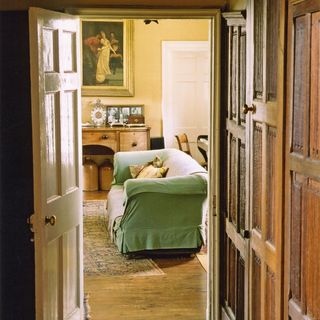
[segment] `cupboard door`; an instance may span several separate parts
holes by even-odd
[[[282,185],[283,113],[283,45],[284,35],[285,5],[284,1],[272,0],[248,0],[248,6],[247,31],[248,35],[247,48],[248,73],[247,78],[247,120],[249,129],[250,184],[249,188],[250,196],[250,206],[249,210],[250,222],[250,262],[249,319],[282,319],[281,311],[282,287]]]
[[[319,134],[320,114],[320,62],[319,58],[320,18],[320,2],[308,0],[289,5],[288,20],[289,24],[288,33],[288,77],[287,120],[286,173],[286,192],[289,196],[286,202],[286,236],[288,240],[285,273],[286,277],[285,290],[285,318],[294,320],[299,319],[320,319],[320,271],[319,267],[320,255],[320,142]]]
[[[223,227],[224,239],[222,246],[221,267],[222,279],[226,284],[223,288],[222,311],[223,317],[229,319],[282,319],[282,288],[283,284],[282,273],[282,218],[282,200],[283,124],[283,71],[284,59],[283,54],[285,3],[277,0],[247,0],[246,19],[235,18],[236,13],[223,14],[228,26],[228,112],[226,121],[227,143],[227,178],[226,220]]]
[[[222,311],[227,318],[247,319],[246,313],[248,301],[245,294],[248,290],[249,261],[248,256],[248,240],[246,240],[248,225],[248,195],[246,191],[249,183],[248,177],[247,136],[247,128],[248,124],[244,115],[241,111],[245,103],[246,97],[246,22],[241,13],[224,13],[223,16],[226,21],[228,37],[228,109],[226,121],[227,141],[227,194],[225,207],[226,214],[224,224],[224,235],[225,239],[222,254],[222,260],[224,256],[223,276],[225,281],[224,296],[222,300]]]

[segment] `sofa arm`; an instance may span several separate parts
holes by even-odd
[[[195,175],[180,176],[165,178],[138,179],[129,179],[124,183],[125,201],[138,194],[143,193],[156,193],[181,195],[202,194],[207,194],[207,174],[193,174]]]

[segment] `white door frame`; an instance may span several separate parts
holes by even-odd
[[[209,38],[211,55],[210,64],[211,68],[210,73],[210,117],[209,140],[209,148],[208,152],[209,158],[209,166],[208,170],[209,176],[209,184],[208,188],[209,200],[209,239],[208,243],[209,259],[207,281],[208,294],[207,295],[207,320],[216,319],[220,319],[219,300],[219,245],[220,205],[219,201],[220,197],[220,190],[219,186],[220,174],[220,84],[220,40],[221,18],[220,9],[145,9],[141,8],[137,9],[131,8],[127,9],[111,8],[70,8],[65,11],[72,14],[94,17],[95,16],[113,19],[117,18],[124,19],[205,19],[210,20],[210,34]]]
[[[172,79],[172,75],[171,71],[173,62],[172,61],[174,52],[184,52],[188,51],[195,52],[210,52],[210,41],[163,41],[162,44],[162,108],[163,130],[164,141],[166,146],[172,146],[174,141],[174,136],[173,123],[171,115],[172,109],[172,101],[169,99],[172,95],[172,88],[171,83]],[[210,126],[210,122],[208,117],[208,129]],[[164,119],[168,119],[165,122]]]

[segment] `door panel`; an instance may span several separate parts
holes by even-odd
[[[228,112],[226,121],[227,137],[227,181],[226,214],[224,230],[226,239],[222,254],[228,258],[225,261],[224,270],[226,282],[225,294],[222,303],[222,310],[226,318],[246,319],[246,310],[248,302],[244,292],[248,289],[248,275],[249,271],[248,248],[248,244],[244,236],[248,227],[248,201],[247,196],[248,174],[247,139],[246,130],[247,124],[246,119],[241,112],[243,104],[246,99],[246,85],[245,81],[246,77],[246,23],[244,17],[239,13],[224,13],[223,16],[226,20],[228,31]]]
[[[80,120],[79,43],[79,18],[36,8],[31,8],[29,13],[30,23],[32,107],[34,181],[35,230],[36,282],[36,309],[37,319],[82,319],[82,289],[83,285],[82,274],[82,203],[80,168],[81,135],[79,126]]]
[[[319,121],[320,107],[319,94],[320,90],[319,75],[320,66],[319,57],[320,17],[320,3],[316,1],[302,1],[295,5],[289,4],[288,57],[288,92],[287,115],[287,131],[286,184],[287,192],[290,196],[286,202],[286,235],[289,240],[287,247],[289,253],[286,260],[286,277],[285,290],[287,299],[285,301],[285,315],[293,320],[300,319],[320,319],[320,271],[319,267],[320,255],[320,173],[319,150]]]

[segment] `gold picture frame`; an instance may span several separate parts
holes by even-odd
[[[133,75],[133,21],[126,19],[109,19],[105,17],[99,17],[81,16],[81,44],[82,52],[81,56],[82,64],[82,96],[134,96]]]

